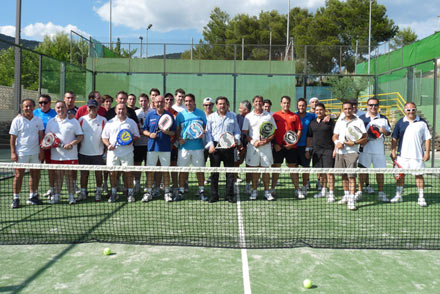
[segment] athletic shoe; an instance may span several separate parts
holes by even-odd
[[[369,185],[367,185],[364,190],[369,194],[373,194],[375,192],[373,188]]]
[[[310,188],[310,181],[307,181],[306,187],[308,191]]]
[[[78,201],[85,200],[87,199],[87,195],[86,193],[88,192],[81,192],[78,197],[77,199]]]
[[[211,176],[209,176],[208,179],[205,180],[205,185],[207,185],[211,183]]]
[[[249,199],[250,200],[256,200],[257,198],[257,191],[255,190],[253,191],[252,191],[250,196]]]
[[[297,191],[298,199],[305,199],[306,197],[301,189],[298,189]]]
[[[173,188],[172,197],[173,199],[177,197],[178,195],[178,189],[177,188]]]
[[[50,200],[50,204],[56,204],[60,202],[60,195],[58,194],[56,194],[52,196]]]
[[[251,195],[252,191],[250,184],[251,183],[246,183],[245,188],[246,193],[250,195]]]
[[[208,198],[208,196],[205,196],[205,192],[202,190],[203,191],[199,191],[199,194],[201,198],[201,201],[206,201],[210,200]]]
[[[113,203],[116,202],[117,198],[117,195],[115,194],[111,194],[108,200],[109,203]]]
[[[347,204],[348,199],[347,195],[344,195],[340,201],[338,201],[338,204]]]
[[[43,196],[48,198],[49,200],[53,195],[53,191],[49,189]]]
[[[19,198],[15,198],[12,203],[11,206],[12,209],[15,209],[20,207],[20,200]]]
[[[127,199],[129,203],[131,203],[135,202],[135,199],[133,195],[129,195]]]
[[[355,198],[354,200],[355,196],[353,195],[349,195],[348,197],[347,204],[347,208],[350,210],[355,210],[357,209],[355,205]]]
[[[166,192],[164,196],[164,198],[166,202],[170,202],[173,201],[173,196],[172,198],[173,194],[170,192]]]
[[[34,205],[39,205],[43,204],[41,200],[39,199],[38,195],[35,195],[30,198],[28,198],[27,203],[27,204]]]
[[[329,193],[328,195],[327,202],[330,203],[331,203],[335,202],[335,198],[333,193]]]
[[[378,192],[378,200],[384,202],[390,202],[385,193],[381,191],[382,192]]]
[[[275,199],[271,193],[271,191],[266,191],[264,192],[264,196],[268,201],[272,201],[275,200]]]
[[[393,203],[403,202],[402,201],[402,197],[401,195],[397,195],[393,198],[392,198],[390,202]]]
[[[184,194],[183,192],[179,190],[177,194],[177,196],[175,196],[174,201],[182,201],[183,199]]]
[[[74,199],[74,195],[69,195],[68,197],[69,201],[69,205],[75,204],[76,202],[75,197]]]
[[[427,207],[427,205],[426,201],[424,197],[419,197],[418,200],[418,202],[417,202],[419,206],[423,207]]]
[[[76,185],[74,187],[75,194],[80,194],[81,193],[81,189]]]
[[[160,196],[160,188],[154,188],[152,191],[152,198],[159,198]]]
[[[153,198],[152,194],[150,192],[146,192],[143,197],[141,201],[143,202],[147,202],[152,200]]]
[[[237,178],[236,182],[239,183],[243,181],[238,175]]]
[[[324,198],[326,197],[326,193],[325,189],[323,194],[323,192],[322,189],[321,192],[318,193],[313,196],[315,198]]]
[[[354,200],[357,201],[361,201],[362,199],[362,191],[359,191],[355,192],[354,196]]]
[[[322,190],[322,186],[320,181],[319,178],[316,182],[316,188],[318,191]]]
[[[101,201],[102,195],[102,191],[96,191],[95,200],[96,201],[98,202]]]

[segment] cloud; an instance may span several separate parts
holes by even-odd
[[[408,27],[415,31],[418,37],[418,39],[421,39],[426,37],[432,34],[436,31],[440,31],[440,22],[438,18],[436,17],[432,17],[434,18],[425,19],[421,21],[415,21],[404,23],[398,23],[399,28],[402,29]]]
[[[228,13],[232,16],[244,12],[251,15],[257,15],[260,11],[277,10],[281,13],[287,13],[287,1],[283,0],[244,0],[240,1],[232,0],[218,0],[206,1],[206,0],[168,1],[165,6],[163,0],[140,0],[136,1],[126,0],[112,0],[112,24],[116,26],[122,26],[137,30],[144,28],[149,24],[153,24],[153,29],[160,32],[166,32],[174,30],[196,29],[200,30],[208,23],[210,12],[217,6]],[[315,9],[325,4],[325,0],[301,0],[301,1],[291,1],[291,7],[298,6],[310,9]],[[100,17],[103,21],[109,21],[109,0],[101,5],[95,4],[94,10]]]
[[[37,22],[39,23],[30,24],[22,28],[22,38],[28,38],[36,40],[41,41],[43,40],[45,35],[53,36],[57,33],[62,32],[69,34],[71,30],[72,30],[88,38],[91,35],[79,29],[77,26],[69,24],[65,26],[56,25],[51,22],[45,23],[47,24]],[[0,26],[0,33],[10,36],[15,37],[15,26]]]

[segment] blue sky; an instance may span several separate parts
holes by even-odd
[[[239,13],[257,14],[262,10],[270,10],[275,9],[283,13],[287,13],[287,0],[188,0],[184,1],[168,0],[113,0],[113,39],[120,37],[123,42],[139,42],[139,36],[143,36],[145,41],[145,29],[148,24],[154,24],[148,35],[149,43],[191,43],[191,37],[196,42],[203,37],[201,33],[203,27],[209,20],[210,11],[217,5],[232,15]],[[53,34],[59,31],[68,32],[72,29],[85,35],[90,35],[103,42],[108,42],[109,20],[108,22],[109,0],[22,0],[22,38],[37,40],[42,40],[44,34]],[[422,38],[430,35],[440,28],[438,0],[379,0],[378,2],[385,5],[389,16],[401,27],[411,27]],[[0,15],[0,33],[13,36],[15,31],[15,0],[2,0]],[[324,4],[325,0],[291,0],[291,7],[299,6],[313,11]]]

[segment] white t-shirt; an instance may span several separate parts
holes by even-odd
[[[9,134],[17,136],[16,145],[16,149],[18,156],[34,155],[40,153],[39,136],[39,131],[44,130],[44,126],[43,122],[40,117],[35,116],[30,120],[21,115],[13,119],[10,129]]]
[[[148,109],[147,111],[143,111],[143,109],[141,108],[135,111],[138,118],[139,124],[139,129],[143,131],[146,115],[153,109]],[[148,137],[144,136],[142,131],[140,134],[140,139],[136,141],[135,141],[134,145],[137,146],[147,146],[148,142]]]
[[[101,138],[102,132],[107,122],[106,118],[99,115],[96,116],[96,118],[90,118],[88,114],[79,118],[79,123],[81,127],[84,134],[84,138],[81,144],[79,152],[80,154],[88,156],[101,156],[104,152],[104,145]]]
[[[363,152],[366,153],[375,154],[379,154],[384,155],[385,153],[385,148],[384,141],[385,143],[385,138],[386,137],[382,136],[380,138],[376,139],[369,139],[367,144],[363,147]],[[370,126],[375,126],[379,128],[384,128],[386,131],[391,132],[391,128],[387,119],[379,114],[378,113],[376,117],[370,117],[369,113],[365,113],[365,117],[370,119],[370,121],[366,127],[367,130]]]
[[[179,106],[176,104],[175,103],[172,107],[175,111],[180,112],[187,109],[186,108],[184,105]]]
[[[243,123],[242,131],[249,130],[248,134],[252,139],[249,145],[248,143],[246,148],[257,149],[252,151],[258,151],[267,154],[272,152],[272,147],[270,143],[264,145],[257,148],[252,145],[256,140],[260,140],[260,127],[263,122],[271,122],[274,126],[276,130],[276,123],[273,117],[270,113],[264,111],[260,114],[257,114],[253,111],[245,116]]]
[[[124,121],[120,121],[118,117],[116,116],[108,122],[105,126],[101,137],[104,138],[109,139],[110,144],[116,146],[118,132],[123,129],[128,129],[132,133],[134,137],[139,137],[139,132],[138,127],[135,121],[127,117]],[[107,151],[114,154],[114,156],[121,157],[133,152],[134,149],[132,144],[124,146],[119,145],[113,150],[109,150]]]
[[[75,140],[77,135],[83,135],[83,132],[80,126],[78,121],[74,118],[72,119],[66,118],[62,120],[57,116],[48,121],[46,128],[46,133],[53,132],[60,139],[63,144],[68,144]],[[78,154],[77,145],[74,145],[71,150],[67,150],[63,148],[59,147],[51,149],[51,160],[55,160],[59,161],[66,160],[78,160]]]
[[[427,123],[419,119],[421,118],[417,116],[414,122],[410,122],[405,116],[402,121],[409,124],[405,130],[402,140],[400,154],[401,157],[411,159],[423,160],[425,151],[425,141],[432,139]]]
[[[365,126],[363,121],[356,116],[355,117],[354,115],[352,120],[348,121],[347,122],[345,118],[337,121],[334,130],[334,134],[338,134],[339,136],[339,141],[344,142],[346,136],[349,124],[358,128],[362,131],[362,134],[366,134],[366,131]],[[337,149],[337,153],[340,154],[358,153],[359,151],[359,144],[352,146],[343,145],[345,147],[341,149]]]

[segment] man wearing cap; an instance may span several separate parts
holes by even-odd
[[[24,99],[22,102],[22,115],[15,117],[12,122],[9,133],[10,137],[11,161],[19,163],[40,163],[44,158],[44,152],[40,148],[39,143],[43,137],[44,124],[40,117],[38,117],[33,114],[35,103],[32,99]],[[29,199],[26,203],[36,205],[41,204],[38,194],[38,188],[40,177],[40,170],[36,169],[30,169],[29,186]],[[13,184],[13,201],[11,207],[14,208],[19,208],[20,204],[20,195],[22,183],[25,173],[25,169],[16,169]]]
[[[87,101],[87,115],[80,117],[79,122],[84,134],[84,138],[81,144],[78,157],[79,157],[79,164],[88,165],[106,165],[103,158],[104,150],[104,146],[101,139],[102,132],[107,121],[104,117],[97,114],[99,103],[93,99]],[[89,175],[89,170],[81,170],[81,192],[77,200],[85,200],[87,197],[87,190]],[[95,201],[101,201],[103,179],[101,171],[95,171],[96,188]]]
[[[312,97],[311,99],[310,97],[309,103],[310,107],[310,111],[308,112],[312,113],[315,113],[315,108],[318,103],[319,103],[319,99],[316,97]]]
[[[103,98],[101,96],[100,92],[96,91],[91,91],[88,96],[88,100],[94,100],[98,103],[98,107],[97,114],[101,116],[105,117],[106,113],[107,112],[105,108],[101,106],[103,102]],[[75,118],[78,119],[83,116],[87,114],[88,114],[88,106],[87,104],[78,108],[78,109],[75,115]]]

